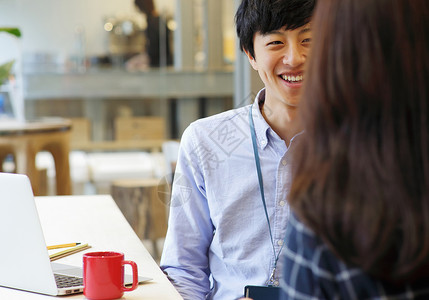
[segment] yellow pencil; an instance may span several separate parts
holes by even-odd
[[[72,248],[61,251],[53,254],[49,255],[51,261],[53,261],[64,257],[90,248],[92,247],[87,244],[82,244]]]
[[[65,248],[69,247],[73,247],[82,244],[80,243],[69,243],[67,244],[63,244],[48,246],[47,247],[48,250],[57,249]]]

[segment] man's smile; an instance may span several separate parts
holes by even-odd
[[[301,83],[303,81],[304,75],[302,74],[283,74],[279,76],[284,80],[291,83]]]

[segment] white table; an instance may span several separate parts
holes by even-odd
[[[168,280],[134,232],[109,194],[92,196],[68,196],[36,197],[36,202],[47,245],[59,244],[73,242],[79,242],[91,244],[92,248],[61,259],[55,262],[78,266],[82,266],[82,254],[86,252],[99,251],[118,251],[125,253],[125,259],[134,261],[138,264],[139,275],[154,278],[149,282],[141,284],[135,291],[124,293],[124,299],[164,300],[183,299]],[[17,299],[55,299],[49,296],[0,287],[0,299],[12,300]],[[60,299],[85,299],[83,294],[64,296]]]

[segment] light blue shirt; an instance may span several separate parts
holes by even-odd
[[[265,91],[261,90],[256,97],[254,105],[250,105],[196,121],[187,128],[182,136],[173,187],[168,230],[161,260],[161,267],[168,275],[174,285],[183,297],[190,300],[206,299],[235,299],[243,296],[245,285],[266,285],[273,269],[275,258],[260,193],[247,113],[252,108],[262,172],[268,213],[270,221],[276,254],[280,251],[285,235],[289,209],[286,200],[290,178],[288,151],[285,143],[270,127],[262,116],[258,104],[264,101]],[[275,281],[282,274],[281,261],[277,267]]]

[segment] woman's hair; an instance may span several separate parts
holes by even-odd
[[[235,15],[235,19],[237,34],[240,42],[240,46],[243,51],[248,51],[254,59],[254,50],[253,41],[255,33],[259,32],[263,34],[285,27],[291,30],[298,28],[305,25],[311,20],[316,0],[242,0],[242,1]]]
[[[305,132],[293,153],[293,181],[290,194],[290,204],[300,218],[322,238],[338,256],[348,263],[359,267],[377,278],[393,281],[411,280],[429,271],[429,51],[429,0],[318,0],[314,19],[312,24],[313,32],[312,52],[309,58],[300,110]]]

